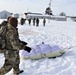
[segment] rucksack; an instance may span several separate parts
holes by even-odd
[[[6,38],[7,26],[7,21],[3,21],[0,25],[0,49],[5,49],[6,43]]]

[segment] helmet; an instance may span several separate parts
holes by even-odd
[[[17,18],[13,17],[10,17],[8,21],[8,23],[15,27],[17,27],[18,23],[18,22]]]

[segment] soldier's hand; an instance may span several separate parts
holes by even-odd
[[[26,46],[24,49],[25,50],[30,53],[31,49],[31,48]]]

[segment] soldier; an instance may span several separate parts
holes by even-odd
[[[8,21],[10,17],[8,17],[6,22],[5,20],[1,22],[3,23],[0,24],[0,53],[4,53],[5,52],[1,49],[5,48],[5,36],[7,27]]]
[[[26,19],[22,18],[21,17],[20,23],[21,21],[21,25],[23,25],[25,23]]]
[[[35,17],[33,20],[33,26],[35,26]]]
[[[19,39],[17,27],[18,23],[18,20],[14,17],[12,17],[9,19],[8,26],[7,25],[8,29],[6,35],[6,48],[4,49],[6,49],[4,53],[5,59],[4,65],[1,67],[0,71],[0,75],[4,75],[5,74],[11,70],[13,67],[13,71],[14,75],[18,75],[24,71],[22,70],[20,70],[19,67],[20,60],[19,55],[19,50],[23,49],[29,52],[32,50],[30,49],[32,48],[28,47],[22,43]]]
[[[36,26],[39,26],[39,19],[37,17],[36,22]]]
[[[43,26],[45,26],[46,21],[47,20],[43,19]]]
[[[31,24],[31,19],[28,19],[29,25]]]

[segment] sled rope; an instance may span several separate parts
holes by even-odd
[[[72,46],[70,47],[62,49],[65,51],[65,52],[75,47],[76,47],[76,46]]]

